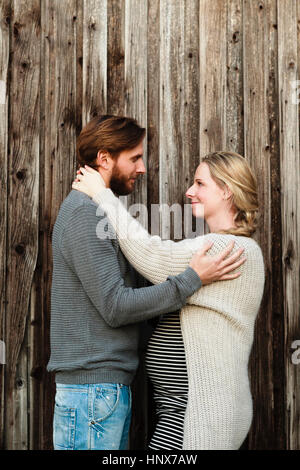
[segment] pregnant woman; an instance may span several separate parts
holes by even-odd
[[[175,275],[186,269],[193,253],[208,241],[215,242],[207,253],[213,255],[221,251],[233,240],[237,249],[243,247],[247,261],[239,267],[241,277],[204,286],[188,299],[188,304],[180,311],[180,317],[173,313],[163,317],[149,342],[147,353],[147,369],[154,386],[155,400],[157,405],[158,423],[149,447],[153,449],[193,449],[198,450],[239,449],[247,435],[252,421],[252,400],[248,375],[248,363],[253,341],[255,321],[263,295],[265,274],[262,252],[259,246],[251,237],[255,231],[258,206],[256,180],[244,157],[231,152],[215,152],[206,156],[196,170],[193,184],[185,194],[191,199],[193,216],[204,216],[210,230],[209,234],[178,242],[164,241],[158,236],[151,236],[128,212],[111,190],[106,187],[99,172],[88,167],[81,169],[72,187],[88,194],[106,213],[117,235],[122,250],[132,265],[146,278],[154,284],[164,282],[169,275]],[[98,234],[101,238],[101,229]]]

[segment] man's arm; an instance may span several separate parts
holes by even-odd
[[[70,267],[79,278],[90,300],[108,324],[112,327],[117,327],[146,320],[161,314],[180,309],[186,303],[186,299],[201,287],[201,280],[195,271],[190,266],[183,272],[176,276],[171,276],[164,282],[159,285],[141,288],[135,288],[125,287],[121,273],[116,251],[111,241],[106,239],[98,239],[96,231],[97,225],[100,219],[96,215],[97,206],[90,204],[84,204],[75,211],[74,215],[65,228],[60,244],[63,255]]]

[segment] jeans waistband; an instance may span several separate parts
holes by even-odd
[[[56,383],[56,390],[61,389],[59,390],[66,389],[64,390],[73,389],[85,391],[90,390],[88,389],[106,388],[115,390],[123,388],[130,388],[130,386],[122,384],[108,383],[85,384],[66,384]]]

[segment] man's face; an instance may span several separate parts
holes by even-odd
[[[132,149],[121,152],[119,156],[115,162],[112,172],[110,182],[110,188],[118,195],[128,195],[134,190],[134,186],[136,178],[140,175],[146,173],[146,169],[142,158],[143,156],[143,141]]]

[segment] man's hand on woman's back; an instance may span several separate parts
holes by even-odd
[[[232,255],[227,258],[227,257],[234,247],[234,240],[221,252],[213,256],[207,256],[206,253],[213,245],[212,241],[206,244],[194,254],[190,262],[190,267],[194,269],[199,276],[202,282],[202,285],[206,285],[216,281],[234,279],[240,276],[240,272],[232,274],[228,274],[246,261],[246,256],[238,260],[245,248],[240,248]]]

